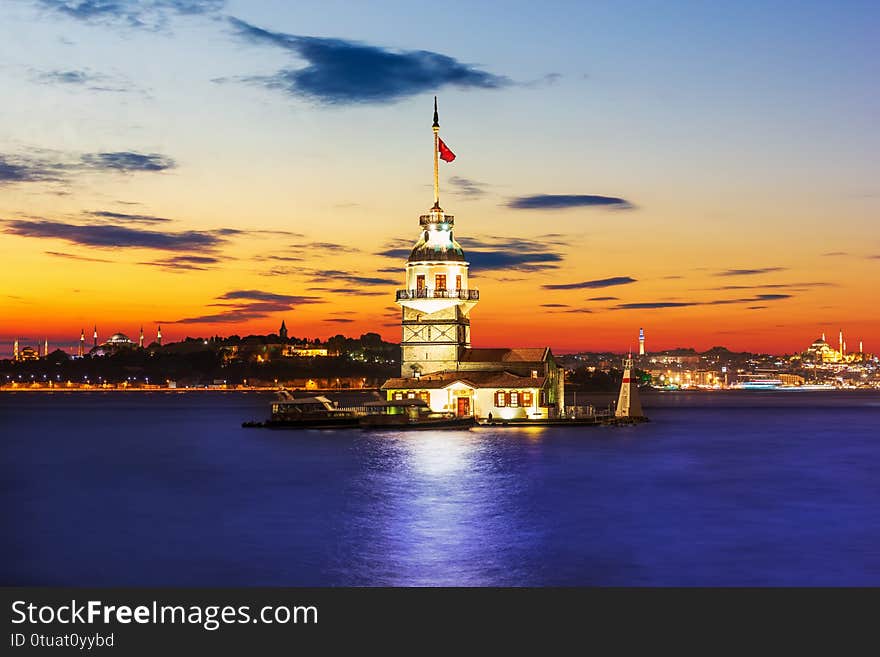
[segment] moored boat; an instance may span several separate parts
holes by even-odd
[[[366,404],[367,413],[358,419],[362,429],[388,429],[409,430],[432,429],[464,429],[474,426],[476,422],[472,415],[464,416],[457,416],[453,413],[431,411],[427,403],[420,399],[395,400],[371,402]]]
[[[330,400],[323,396],[318,396],[294,398],[286,390],[280,393],[284,398],[272,403],[270,419],[263,422],[246,422],[241,425],[246,428],[253,427],[283,429],[329,429],[353,427],[358,427],[358,415],[352,411],[339,409]]]

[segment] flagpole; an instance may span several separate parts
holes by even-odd
[[[434,106],[433,127],[432,125],[434,151],[433,155],[434,173],[434,208],[439,210],[439,123],[437,107],[437,98],[435,95],[434,100]]]

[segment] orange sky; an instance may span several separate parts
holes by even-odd
[[[771,49],[751,48],[747,59],[733,36],[791,20],[789,16],[704,16],[691,53],[673,48],[680,25],[639,22],[621,55],[619,16],[596,8],[571,24],[596,26],[593,40],[512,12],[489,13],[493,25],[518,39],[499,39],[459,25],[456,39],[433,45],[445,58],[430,60],[438,81],[424,86],[381,76],[382,61],[422,67],[423,32],[404,29],[420,24],[416,9],[402,11],[394,28],[373,15],[335,24],[311,4],[278,12],[257,2],[239,19],[168,15],[160,30],[138,29],[131,20],[84,20],[17,7],[0,9],[1,35],[10,52],[0,83],[17,102],[0,106],[0,353],[10,353],[13,338],[74,348],[81,328],[136,337],[141,324],[151,339],[160,321],[166,342],[194,336],[275,332],[284,318],[292,336],[317,337],[378,331],[386,340],[400,340],[394,290],[403,285],[405,254],[418,235],[418,216],[431,206],[431,98],[440,92],[441,135],[459,157],[441,167],[441,205],[456,217],[455,238],[463,245],[481,301],[471,313],[474,346],[550,345],[556,352],[634,349],[639,327],[645,328],[649,350],[689,346],[786,353],[804,349],[820,332],[846,331],[849,350],[880,351],[880,313],[876,290],[879,262],[876,109],[867,55],[877,43],[859,38],[859,21],[836,16],[833,41],[826,20],[804,25]],[[340,48],[377,64],[353,89],[318,86],[349,59],[334,60]],[[810,76],[792,75],[791,65],[811,61]],[[336,39],[307,43],[293,29]],[[312,74],[298,79],[293,61]],[[810,77],[844,69],[847,76]]]

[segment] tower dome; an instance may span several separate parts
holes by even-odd
[[[453,234],[454,216],[445,214],[438,207],[429,214],[420,216],[420,224],[422,231],[417,242],[413,248],[408,259],[409,263],[418,262],[453,261],[464,263],[465,259],[462,247],[455,240]]]

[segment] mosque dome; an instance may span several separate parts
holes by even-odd
[[[133,342],[125,334],[121,333],[117,333],[112,335],[111,335],[107,341],[107,343],[112,344],[129,344]]]

